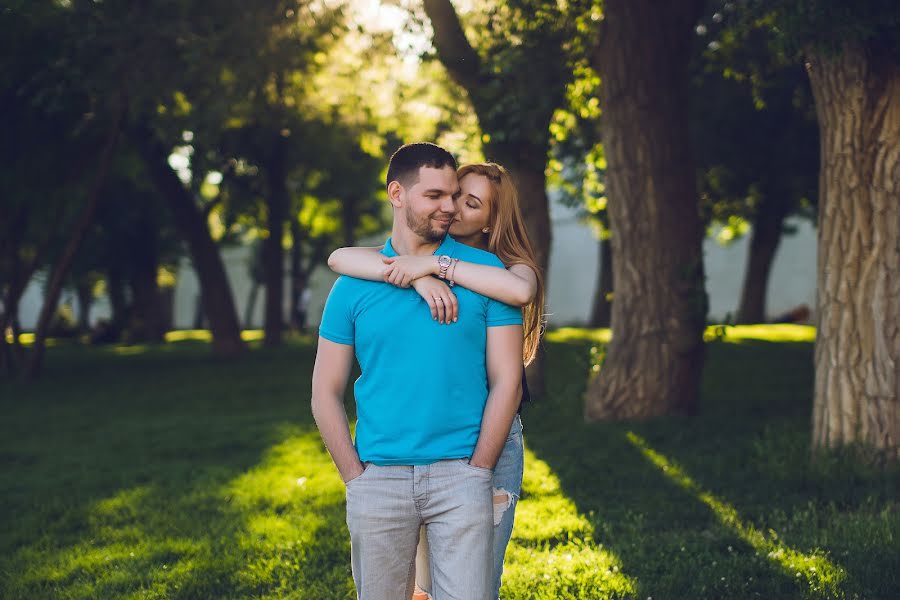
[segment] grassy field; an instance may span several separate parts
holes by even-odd
[[[0,420],[0,599],[86,598],[242,598],[355,599],[350,574],[343,487],[319,438],[309,411],[310,372],[315,349],[311,338],[296,339],[280,350],[257,350],[238,362],[213,361],[204,342],[183,335],[165,346],[88,349],[60,344],[50,349],[45,380],[31,386],[0,381]],[[900,598],[900,472],[858,467],[848,456],[832,456],[812,466],[808,460],[812,370],[811,331],[787,327],[731,329],[728,337],[711,340],[699,418],[584,425],[581,396],[592,361],[591,348],[605,342],[604,331],[562,330],[548,336],[548,396],[525,411],[526,478],[504,580],[503,599]]]

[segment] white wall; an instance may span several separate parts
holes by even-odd
[[[583,324],[588,320],[596,281],[599,258],[599,244],[588,227],[578,221],[575,210],[553,201],[551,208],[553,231],[547,304],[550,326]],[[767,297],[767,306],[770,316],[778,315],[802,303],[815,308],[816,239],[815,230],[807,220],[796,220],[797,234],[783,237],[774,262]],[[725,247],[711,238],[704,241],[704,251],[711,320],[723,320],[728,313],[734,314],[738,305],[749,240],[747,235]],[[239,319],[243,320],[251,285],[248,273],[249,247],[231,247],[223,250],[222,255],[237,306]],[[199,286],[189,260],[184,259],[178,268],[175,296],[174,322],[177,328],[191,328]],[[311,281],[312,294],[309,312],[309,325],[317,325],[329,290],[336,277],[325,266],[314,270]],[[40,279],[32,282],[21,302],[20,319],[24,329],[34,328],[38,317],[44,282]],[[104,297],[96,302],[91,312],[91,322],[110,316],[109,304]],[[259,290],[252,325],[261,328],[264,303],[264,290]],[[74,303],[73,294],[66,294],[61,301]],[[287,311],[289,288],[285,285],[285,306]],[[366,243],[380,243],[377,238]]]

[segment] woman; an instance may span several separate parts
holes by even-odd
[[[517,192],[509,174],[502,166],[492,163],[464,165],[457,171],[461,190],[459,210],[448,232],[458,241],[496,254],[508,269],[455,261],[446,272],[446,279],[481,294],[508,304],[522,306],[525,336],[523,358],[526,366],[535,358],[542,331],[543,283],[527,234],[519,206]],[[408,256],[386,257],[377,248],[341,248],[329,257],[328,265],[338,273],[364,279],[383,281],[403,287],[413,286],[428,304],[434,318],[443,324],[451,324],[458,317],[458,305],[451,289],[445,282],[432,276],[439,274],[440,268],[435,256]],[[505,552],[512,532],[515,510],[521,488],[524,458],[521,420],[517,413],[494,473],[494,597],[498,598]],[[422,534],[417,559],[417,587],[414,600],[429,598],[426,590],[430,588],[430,572],[427,560],[427,541]],[[523,402],[529,398],[523,372]]]

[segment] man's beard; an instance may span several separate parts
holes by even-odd
[[[419,218],[415,215],[409,207],[406,208],[406,216],[407,224],[413,232],[425,240],[430,243],[439,242],[443,240],[449,229],[449,222],[447,228],[433,229],[430,224],[433,214],[425,217]]]

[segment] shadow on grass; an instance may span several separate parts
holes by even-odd
[[[68,356],[45,381],[33,386],[3,385],[18,401],[7,424],[15,434],[0,442],[0,451],[6,463],[29,466],[0,475],[0,509],[4,515],[0,547],[0,595],[4,598],[215,598],[234,597],[354,598],[349,565],[349,539],[344,527],[344,491],[308,413],[309,369],[296,369],[296,360],[309,361],[312,348],[258,353],[234,363],[221,363],[182,347],[174,359],[163,349],[137,357]]]
[[[897,567],[897,550],[890,546],[899,520],[877,517],[889,496],[890,477],[865,478],[862,488],[832,489],[834,481],[810,471],[808,460],[808,425],[812,388],[811,344],[744,340],[739,344],[717,342],[710,345],[701,416],[694,419],[659,419],[642,422],[583,424],[581,398],[589,365],[590,341],[578,340],[557,344],[550,354],[549,395],[525,414],[526,443],[559,479],[563,492],[594,525],[594,539],[620,558],[623,571],[637,581],[636,597],[670,598],[841,597],[893,597],[897,590],[896,576],[867,567],[870,562],[882,568]],[[830,501],[852,497],[849,508],[866,512],[865,502],[873,502],[874,522],[855,527],[825,521]],[[835,537],[852,532],[853,541],[846,544]],[[859,539],[878,530],[875,544]]]

